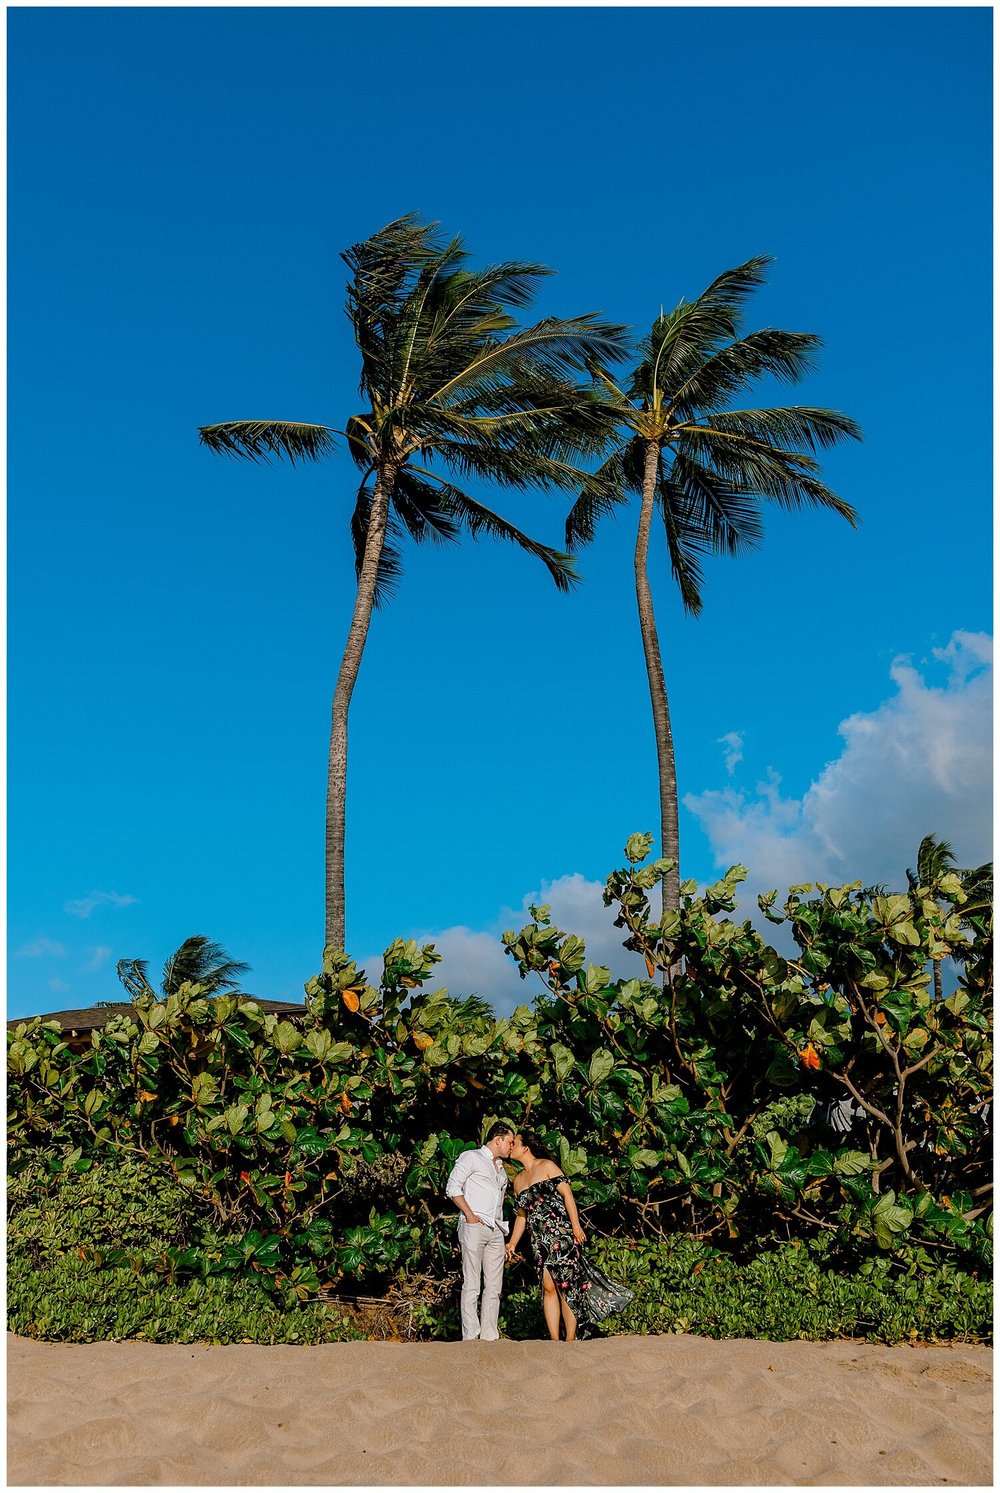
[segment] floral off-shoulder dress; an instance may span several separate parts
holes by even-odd
[[[626,1287],[613,1281],[588,1260],[581,1245],[575,1241],[569,1216],[558,1187],[567,1180],[562,1174],[530,1184],[515,1196],[517,1208],[524,1213],[529,1231],[535,1267],[541,1285],[546,1267],[579,1323],[596,1323],[623,1310],[632,1299],[634,1293]]]

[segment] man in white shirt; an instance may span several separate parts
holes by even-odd
[[[463,1282],[461,1294],[462,1339],[498,1340],[498,1316],[505,1257],[505,1236],[509,1227],[503,1216],[503,1201],[508,1182],[502,1159],[509,1157],[514,1136],[512,1128],[507,1122],[499,1121],[490,1126],[484,1146],[459,1154],[446,1183],[446,1192],[461,1214],[458,1225],[463,1265]]]

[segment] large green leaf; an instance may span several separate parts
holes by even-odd
[[[195,1077],[192,1083],[192,1098],[195,1105],[200,1108],[206,1107],[217,1099],[219,1091],[218,1082],[214,1075],[208,1072],[199,1072]]]
[[[613,1053],[605,1048],[599,1048],[593,1054],[589,1067],[588,1074],[591,1085],[595,1087],[601,1084],[610,1074],[614,1070],[615,1061]]]
[[[633,1153],[629,1159],[630,1165],[635,1168],[649,1169],[660,1164],[662,1158],[659,1152],[646,1148],[642,1148]]]
[[[551,1045],[550,1052],[553,1065],[558,1080],[563,1081],[568,1077],[575,1065],[575,1059],[573,1053],[561,1043],[556,1042]]]
[[[833,1161],[833,1168],[836,1175],[843,1177],[853,1177],[871,1169],[873,1164],[871,1158],[863,1152],[852,1150],[847,1150],[836,1154]]]
[[[273,1035],[273,1040],[279,1051],[283,1053],[290,1053],[303,1044],[303,1037],[299,1030],[289,1021],[281,1020],[276,1024]]]

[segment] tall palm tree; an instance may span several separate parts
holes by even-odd
[[[238,987],[241,976],[249,970],[250,966],[230,958],[222,946],[201,935],[188,937],[167,960],[162,970],[161,993],[164,999],[176,993],[185,982],[201,984],[211,994]],[[137,959],[122,959],[116,965],[118,977],[131,997],[146,996],[157,998],[148,978],[148,961]]]
[[[648,555],[654,512],[662,519],[672,572],[686,610],[696,616],[702,610],[702,557],[715,551],[737,556],[761,540],[760,504],[767,500],[789,509],[810,505],[829,508],[856,525],[855,511],[821,482],[815,452],[848,437],[861,438],[858,426],[843,413],[809,407],[731,408],[731,401],[761,374],[795,383],[809,370],[819,337],[769,328],[743,334],[743,302],[764,279],[769,258],[760,256],[722,274],[693,302],[682,301],[668,314],[661,313],[641,346],[630,381],[621,389],[606,372],[600,375],[619,434],[613,452],[583,486],[566,522],[566,540],[569,551],[593,540],[597,520],[633,495],[640,497],[634,560],[635,588],[656,736],[663,854],[675,864],[662,883],[664,908],[679,907],[679,838],[675,758],[667,695],[648,573]]]
[[[361,356],[360,390],[367,407],[339,428],[278,420],[232,421],[201,428],[200,440],[213,451],[253,459],[319,460],[334,449],[340,434],[362,475],[350,522],[359,585],[333,698],[329,753],[326,832],[326,945],[342,948],[345,942],[344,856],[348,714],[374,607],[388,599],[400,574],[399,538],[456,540],[461,530],[513,542],[542,562],[562,591],[575,582],[572,558],[533,539],[457,485],[466,478],[487,479],[502,486],[575,490],[583,476],[578,463],[602,450],[609,428],[602,401],[582,378],[594,363],[623,357],[622,331],[591,315],[519,325],[515,314],[530,304],[545,267],[518,261],[472,271],[461,239],[446,240],[412,214],[396,220],[342,256],[350,271],[346,309]]]

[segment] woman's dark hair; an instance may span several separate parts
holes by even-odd
[[[541,1136],[535,1131],[522,1129],[515,1132],[520,1139],[522,1144],[531,1152],[534,1157],[555,1162],[557,1158]]]

